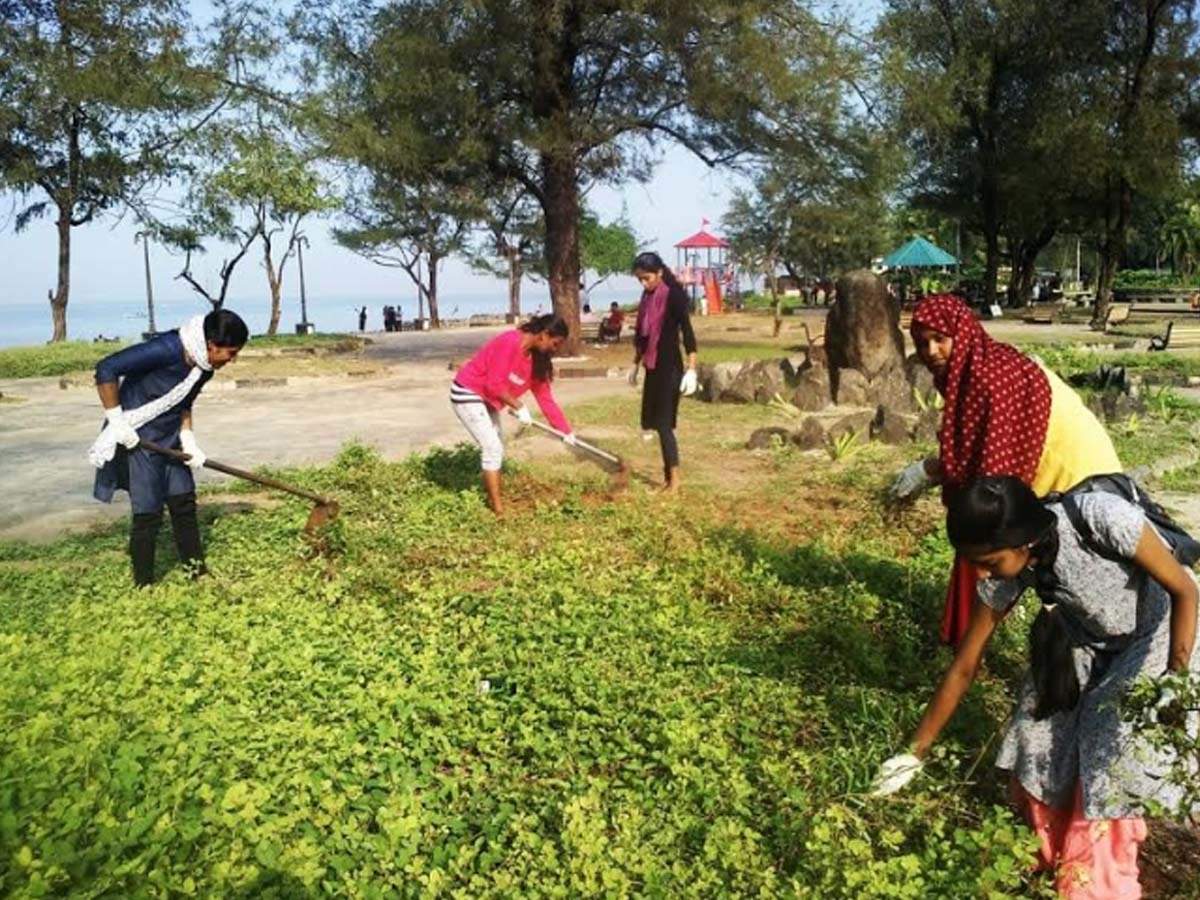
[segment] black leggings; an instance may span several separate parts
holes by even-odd
[[[205,572],[197,515],[196,498],[194,492],[167,497],[166,505],[170,513],[173,534],[180,561],[191,569],[193,576],[197,576]],[[134,583],[139,586],[153,584],[156,542],[163,514],[160,512],[133,514],[129,547],[133,567]]]
[[[673,428],[664,425],[657,428],[664,468],[666,471],[679,466],[679,452],[677,442]]]

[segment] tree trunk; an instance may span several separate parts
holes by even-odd
[[[998,235],[994,234],[985,234],[984,304],[989,307],[997,303],[997,283],[1000,255]]]
[[[438,308],[437,288],[438,268],[441,257],[430,252],[428,276],[429,285],[428,290],[428,303],[431,328],[440,328],[440,320]]]
[[[510,246],[508,252],[509,262],[508,285],[508,304],[509,314],[514,322],[518,322],[520,318],[520,303],[521,281],[523,275],[521,253],[519,247]]]
[[[267,332],[268,337],[277,334],[281,313],[282,265],[277,273],[273,265],[271,243],[264,238],[264,263],[267,274],[271,303],[271,312]]]
[[[49,298],[52,315],[53,330],[51,342],[65,341],[67,336],[66,314],[69,297],[70,283],[70,265],[71,219],[69,208],[65,209],[60,205],[57,223],[58,239],[58,259],[56,291]]]
[[[571,155],[559,156],[543,155],[541,164],[544,184],[545,249],[549,285],[554,313],[566,321],[569,327],[569,335],[564,352],[569,355],[577,354],[580,346],[579,299],[580,263],[578,241],[578,227],[580,208],[576,165]]]
[[[1097,274],[1096,290],[1091,323],[1092,329],[1102,329],[1112,297],[1112,288],[1120,261],[1124,252],[1128,226],[1132,209],[1132,190],[1126,178],[1119,177],[1116,189],[1116,217],[1106,216],[1104,233],[1101,238],[1099,254],[1099,270]]]

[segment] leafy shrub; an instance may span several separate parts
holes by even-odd
[[[1168,271],[1158,271],[1151,269],[1120,270],[1115,277],[1114,288],[1181,290],[1200,287],[1200,274],[1189,276]]]

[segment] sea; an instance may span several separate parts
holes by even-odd
[[[90,340],[101,338],[137,339],[149,327],[146,299],[127,298],[98,301],[70,300],[67,311],[68,340]],[[358,311],[365,305],[368,312],[367,331],[382,331],[382,308],[385,303],[398,305],[406,322],[418,314],[415,300],[400,302],[378,298],[310,297],[307,301],[308,320],[320,332],[349,332],[358,330]],[[43,344],[49,340],[53,329],[48,301],[31,303],[7,303],[0,306],[0,347]],[[508,306],[505,289],[484,294],[449,294],[439,297],[439,312],[443,319],[460,319],[475,315],[502,315]],[[158,330],[168,330],[211,308],[202,298],[155,300],[155,323]],[[242,300],[230,298],[225,307],[238,313],[247,322],[252,334],[265,333],[271,312],[266,299]],[[530,289],[522,298],[522,313],[527,314],[549,310],[549,297],[543,285]],[[298,298],[284,298],[279,332],[292,334],[301,318]],[[591,293],[591,303],[636,302],[637,293],[610,289],[605,285]]]

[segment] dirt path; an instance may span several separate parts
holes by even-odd
[[[231,388],[214,382],[195,405],[196,432],[202,448],[215,459],[242,466],[320,463],[330,460],[347,440],[358,439],[380,450],[387,458],[398,458],[433,445],[457,443],[467,437],[448,404],[449,360],[462,361],[497,329],[467,329],[440,334],[388,335],[371,348],[388,366],[386,376],[367,379],[339,377],[291,380],[285,387]],[[90,498],[94,473],[84,456],[102,421],[96,396],[90,388],[59,389],[53,378],[0,383],[0,391],[21,401],[0,405],[0,539],[49,540],[65,532],[129,514],[126,494],[106,507]],[[563,405],[627,389],[623,381],[603,378],[563,379],[556,383],[556,393]],[[225,477],[204,472],[200,483],[220,483]]]

